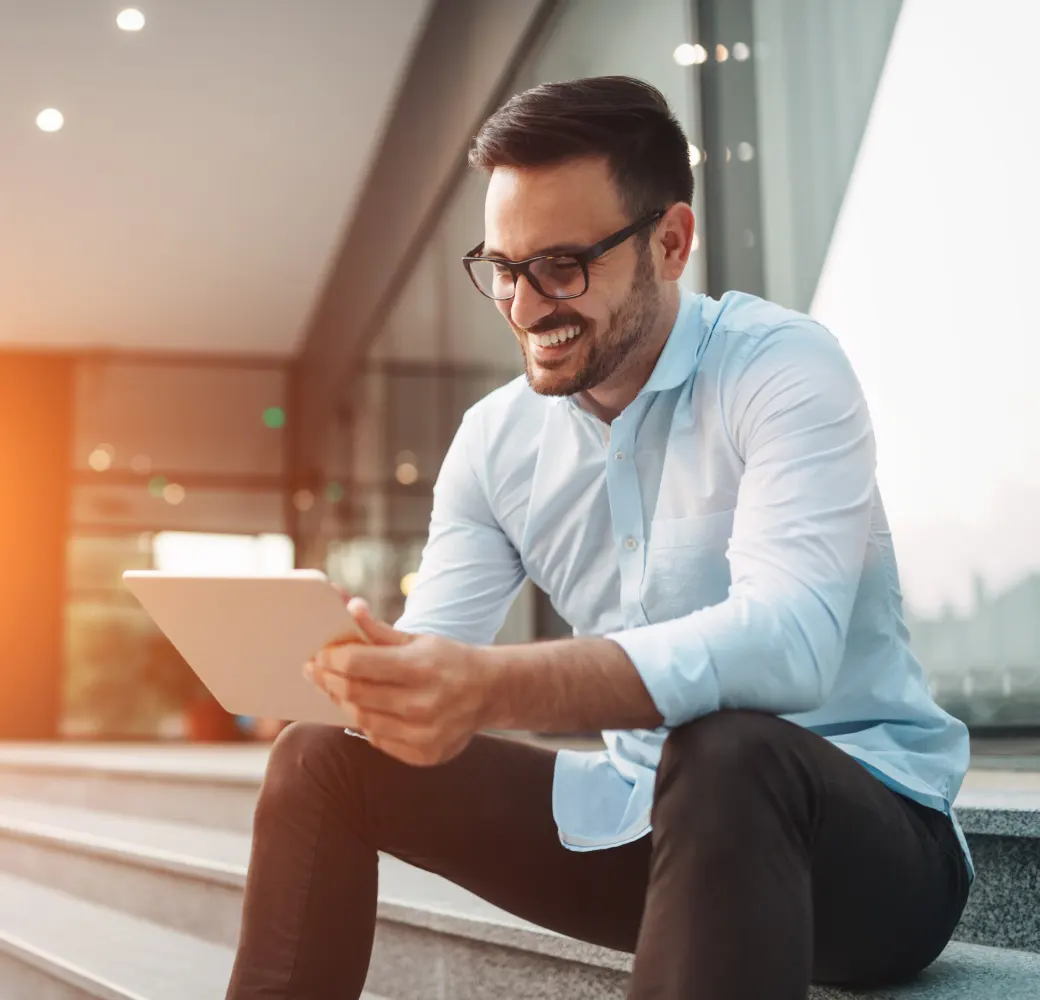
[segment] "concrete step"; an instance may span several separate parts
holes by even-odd
[[[0,869],[207,939],[233,945],[237,940],[250,844],[250,835],[6,797],[0,799]],[[380,906],[397,915],[410,905],[537,929],[448,881],[385,855],[380,857]]]
[[[269,754],[267,745],[229,746],[167,746],[152,744],[84,745],[0,744],[0,794],[64,805],[92,807],[104,811],[247,833]],[[956,806],[976,860],[978,878],[957,933],[957,940],[1040,952],[1040,917],[1035,904],[1040,895],[1040,774],[978,770],[969,772]]]
[[[0,874],[0,994],[7,1000],[84,1000],[91,997],[106,1000],[217,1000],[224,996],[233,958],[232,948],[207,942],[7,874]]]
[[[27,881],[0,873],[0,995],[6,1000],[223,1000],[233,960],[232,948],[214,944]],[[378,995],[366,992],[362,1000],[386,1000]]]
[[[60,744],[0,743],[0,794],[67,805],[90,807],[110,812],[189,823],[242,832],[250,832],[255,804],[270,750],[268,745],[228,746],[140,744],[81,745]]]
[[[192,986],[192,992],[152,993],[133,984],[135,974],[145,985],[183,967],[225,983],[238,924],[249,844],[245,835],[8,798],[0,801],[0,885],[0,983],[29,984],[14,997],[135,997],[139,1000],[219,996],[211,983]],[[464,1000],[501,996],[516,1000],[556,997],[623,1000],[631,963],[630,956],[562,937],[513,917],[444,880],[390,858],[382,858],[378,932],[367,987],[396,1000],[429,1000],[432,996]],[[955,1000],[986,997],[1035,1000],[1040,979],[1040,956],[955,943],[917,983],[894,990],[852,994],[826,987],[813,988],[813,1000],[847,999]],[[97,939],[132,943],[134,947],[98,953],[110,965],[88,963]],[[120,955],[133,950],[135,959],[128,972],[119,963]],[[200,947],[198,962],[183,957],[195,945]],[[97,992],[107,983],[125,992]],[[77,978],[89,972],[87,992]],[[47,936],[52,924],[63,931]],[[39,985],[46,978],[50,995]]]
[[[957,800],[956,809],[975,862],[977,877],[954,938],[960,941],[1040,952],[1040,837],[1040,775],[983,771],[968,775],[972,780]]]

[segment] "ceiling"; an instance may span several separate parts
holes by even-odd
[[[296,349],[346,226],[430,0],[195,0],[0,0],[0,346],[111,348],[287,355]],[[129,34],[116,28],[116,14],[133,4],[148,18],[144,31]],[[36,114],[52,106],[65,114],[65,128],[50,135],[36,128]]]

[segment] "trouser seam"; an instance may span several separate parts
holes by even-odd
[[[297,918],[301,925],[294,939],[293,953],[288,976],[286,980],[286,990],[293,986],[295,974],[298,968],[300,952],[300,945],[305,933],[305,929],[302,924],[306,914],[306,904],[315,870],[319,844],[324,828],[324,823],[328,802],[322,801],[317,824],[317,832],[312,849],[306,879],[302,882],[300,895],[301,905]]]

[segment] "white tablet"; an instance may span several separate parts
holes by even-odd
[[[320,570],[296,570],[284,575],[263,577],[193,576],[153,571],[125,571],[123,581],[224,709],[232,714],[323,723],[345,727],[355,724],[347,710],[337,705],[301,674],[304,665],[322,646],[344,635],[363,636],[339,593]]]

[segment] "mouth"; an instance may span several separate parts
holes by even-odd
[[[528,341],[534,350],[535,357],[544,357],[555,356],[568,352],[573,342],[583,334],[581,328],[575,324],[544,334],[528,334]]]

